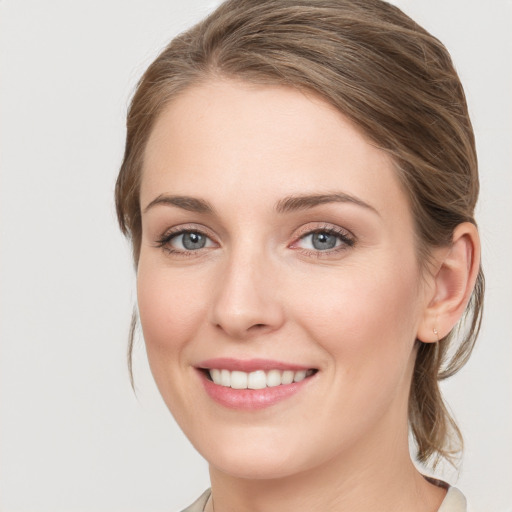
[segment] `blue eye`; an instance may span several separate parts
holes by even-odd
[[[197,232],[187,232],[176,236],[171,239],[172,242],[177,243],[182,245],[184,249],[189,250],[195,250],[200,249],[205,247],[207,242],[207,237]]]
[[[332,234],[323,232],[321,233],[315,233],[311,234],[311,243],[313,247],[317,250],[327,250],[332,249],[338,245],[340,241],[338,237]]]
[[[168,252],[175,253],[183,253],[197,251],[204,248],[213,247],[215,244],[210,238],[200,231],[194,230],[183,230],[178,232],[170,233],[163,235],[157,242],[157,246],[165,248]]]
[[[310,232],[300,238],[300,239],[296,246],[303,249],[321,252],[326,252],[353,246],[355,242],[344,232],[340,232],[330,229],[325,229],[323,230]]]

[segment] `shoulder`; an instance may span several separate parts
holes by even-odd
[[[446,496],[437,512],[467,512],[467,503],[465,498],[461,491],[454,487],[449,487]]]
[[[464,496],[456,487],[449,487],[446,496],[437,512],[467,512],[467,504]],[[211,489],[208,489],[192,504],[181,512],[203,512],[205,506],[211,493]]]
[[[465,498],[461,491],[445,482],[431,476],[423,475],[424,478],[433,485],[446,489],[447,493],[437,512],[468,512],[467,503]]]
[[[184,512],[203,512],[204,508],[205,507],[209,497],[210,497],[211,491],[212,490],[208,489],[193,503],[188,507],[181,511]]]

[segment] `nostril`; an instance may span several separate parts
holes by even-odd
[[[259,324],[255,324],[250,327],[249,330],[262,330],[268,327],[267,325],[262,323],[257,323]]]

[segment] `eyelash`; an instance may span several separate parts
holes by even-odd
[[[337,247],[325,251],[317,250],[300,249],[300,248],[293,250],[300,250],[304,255],[319,258],[333,255],[352,247],[356,244],[356,238],[346,230],[330,225],[326,225],[319,228],[311,229],[304,229],[290,247],[292,247],[308,236],[321,233],[336,236],[342,243]],[[211,240],[213,239],[203,229],[191,227],[168,231],[162,234],[155,242],[156,247],[161,248],[169,254],[177,255],[187,257],[192,257],[201,252],[204,248],[193,250],[181,250],[173,248],[169,245],[172,240],[181,235],[192,233],[197,233]]]

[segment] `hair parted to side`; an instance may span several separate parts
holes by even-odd
[[[128,113],[126,148],[115,191],[117,212],[121,229],[132,241],[135,266],[139,257],[142,231],[139,192],[146,143],[157,118],[167,104],[188,87],[218,77],[232,78],[261,84],[289,86],[317,94],[354,122],[375,145],[392,155],[400,181],[408,195],[415,220],[419,258],[426,266],[431,248],[450,245],[455,226],[466,221],[473,222],[479,187],[474,137],[462,86],[446,49],[441,43],[397,8],[380,0],[227,0],[203,21],[175,38],[150,66],[140,80]],[[424,463],[443,457],[452,462],[462,448],[462,435],[443,402],[438,383],[457,372],[470,357],[480,326],[483,304],[484,279],[481,269],[464,318],[451,333],[437,343],[419,343],[409,402],[409,423],[418,448],[417,459]],[[130,371],[134,329],[132,324],[129,349]]]

